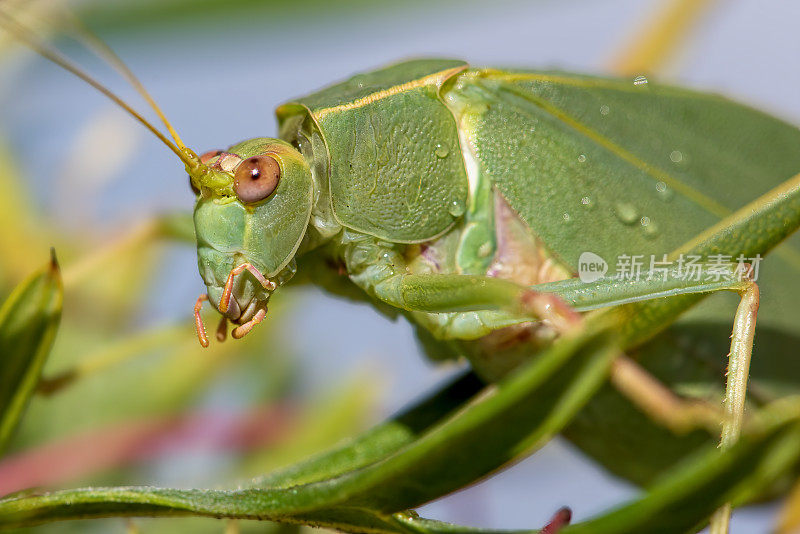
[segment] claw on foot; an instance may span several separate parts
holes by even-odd
[[[260,323],[265,317],[267,312],[266,308],[262,308],[254,315],[252,319],[245,323],[236,327],[232,332],[232,337],[236,339],[240,339],[241,338],[251,331],[253,327]]]
[[[267,291],[272,291],[276,288],[276,284],[264,277],[258,269],[249,263],[244,263],[231,270],[228,276],[218,308],[221,313],[226,313],[229,306],[235,277],[246,270],[252,274]]]
[[[201,294],[196,301],[194,308],[194,312],[196,331],[200,344],[206,349],[209,345],[209,341],[207,336],[205,327],[200,316],[200,313],[203,303],[208,300],[208,294]]]

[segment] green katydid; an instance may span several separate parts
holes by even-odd
[[[759,291],[732,261],[741,258],[758,260],[800,225],[800,199],[797,195],[800,156],[767,169],[746,169],[749,152],[795,150],[800,134],[793,127],[721,98],[673,88],[558,73],[477,69],[452,60],[419,60],[364,74],[278,108],[280,138],[257,138],[197,157],[173,133],[175,144],[160,136],[183,160],[198,196],[194,214],[200,273],[209,290],[195,305],[198,336],[205,346],[208,342],[198,311],[206,298],[223,314],[219,338],[228,320],[236,324],[233,337],[241,337],[266,317],[269,295],[299,272],[314,272],[335,290],[354,283],[364,294],[404,314],[455,352],[469,357],[478,371],[494,380],[581,321],[573,312],[643,301],[619,312],[627,348],[643,343],[706,294],[727,289],[742,294],[732,351],[738,385],[730,390],[728,437],[736,438]],[[663,257],[668,268],[655,277],[652,268],[637,279],[576,281],[580,255],[588,251],[612,262],[620,256]],[[698,167],[676,179],[665,162],[685,157],[674,147],[674,139],[700,144],[710,138],[708,153],[719,148],[733,155],[727,168]],[[616,367],[615,382],[644,408],[657,411],[658,394],[638,388],[630,379],[647,378],[628,362]],[[678,263],[681,253],[701,256],[709,269],[712,256],[723,258],[715,279],[687,279]],[[665,161],[655,161],[642,154],[656,143]],[[710,174],[737,184],[737,191],[712,179]],[[748,124],[748,136],[737,134],[737,123]]]
[[[727,289],[747,293],[746,309],[757,308],[757,294],[729,276],[718,277],[716,287],[708,287],[706,277],[681,281],[678,271],[627,283],[603,281],[579,283],[573,278],[581,254],[591,249],[604,256],[668,254],[686,238],[710,225],[720,206],[700,189],[676,190],[674,199],[664,200],[662,189],[675,186],[669,176],[602,132],[607,108],[649,110],[648,123],[625,125],[642,141],[656,121],[665,119],[656,106],[668,104],[665,111],[700,116],[683,125],[685,136],[706,123],[701,115],[716,105],[727,113],[751,115],[755,112],[722,100],[670,88],[640,90],[629,82],[560,74],[472,69],[457,60],[419,60],[364,74],[277,109],[282,139],[252,139],[206,157],[212,172],[192,177],[199,194],[194,216],[200,269],[212,304],[237,325],[234,334],[238,338],[264,318],[270,294],[306,264],[331,264],[343,270],[342,283],[354,283],[370,297],[399,310],[439,339],[453,343],[483,374],[497,379],[521,351],[528,357],[556,334],[564,318],[548,295],[558,295],[579,311],[626,302]],[[793,223],[782,219],[759,238],[757,246],[744,249],[730,238],[701,254],[733,258],[765,252],[791,231]],[[648,223],[632,229],[623,199],[635,197],[648,205]],[[764,129],[796,136],[791,127],[763,117]],[[639,342],[658,331],[654,324],[632,334]],[[578,177],[585,183],[576,191],[562,194]],[[748,346],[753,334],[736,331]],[[742,219],[735,215],[724,224],[728,229]],[[671,225],[669,231],[653,231],[655,225]],[[588,120],[579,116],[593,109],[596,115]],[[605,204],[612,209],[593,209],[591,203]],[[198,334],[207,343],[198,315]],[[625,232],[624,248],[620,248],[619,234]],[[791,203],[791,194],[777,197]]]

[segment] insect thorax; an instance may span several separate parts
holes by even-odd
[[[321,132],[309,115],[304,114],[293,117],[282,124],[280,134],[283,139],[293,144],[301,153],[311,169],[314,191],[312,211],[307,231],[298,251],[299,254],[312,250],[327,242],[342,231],[342,226],[333,214],[330,196],[329,173],[329,158]]]

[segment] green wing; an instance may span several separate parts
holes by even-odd
[[[556,73],[470,71],[461,75],[446,96],[465,134],[478,173],[485,173],[513,208],[559,259],[574,269],[580,254],[587,250],[604,257],[613,271],[618,255],[667,254],[729,214],[800,171],[800,132],[795,127],[721,97],[663,86]],[[643,484],[703,442],[716,439],[703,433],[679,438],[650,421],[608,387],[575,420],[566,434],[574,443],[618,474]],[[751,400],[761,403],[798,390],[800,370],[795,351],[800,338],[800,259],[797,234],[782,245],[760,266],[761,303],[756,348],[751,369]],[[676,391],[704,396],[722,391],[732,318],[736,303],[735,295],[714,295],[636,354],[647,368]]]
[[[592,251],[605,259],[613,270],[619,255],[656,255],[670,252],[717,221],[800,171],[800,130],[757,111],[714,95],[649,84],[637,86],[631,82],[562,74],[491,71],[464,72],[446,95],[458,118],[480,171],[487,174],[509,203],[560,260],[574,269],[581,252]],[[774,274],[785,281],[799,274],[800,254],[784,244],[762,274],[772,280]],[[798,289],[782,301],[795,307],[800,300]]]

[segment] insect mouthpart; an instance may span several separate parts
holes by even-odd
[[[244,263],[235,267],[230,271],[219,302],[216,307],[222,316],[216,336],[219,341],[225,341],[228,319],[238,325],[231,333],[235,339],[239,339],[248,333],[265,318],[267,311],[266,299],[254,297],[247,303],[240,302],[233,294],[233,289],[235,277],[247,271],[256,278],[268,295],[276,289],[277,284],[264,276],[256,267],[249,263]],[[200,312],[203,303],[209,299],[208,294],[202,294],[195,303],[194,310],[195,321],[198,338],[203,347],[208,347],[209,343],[205,327],[200,316]]]

